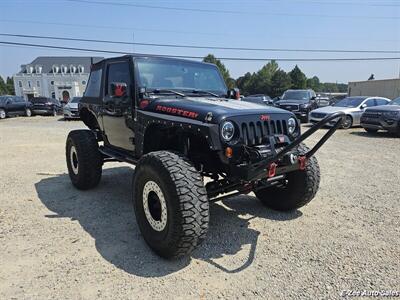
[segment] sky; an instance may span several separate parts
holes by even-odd
[[[343,58],[376,57],[400,57],[400,0],[223,0],[148,0],[144,1],[114,0],[0,0],[0,33],[5,33],[134,42],[228,47],[306,49],[377,50],[398,51],[398,53],[329,53],[249,51],[169,48],[135,45],[119,45],[111,44],[10,37],[0,36],[0,41],[40,44],[130,52],[175,55],[204,56],[211,53],[219,57],[266,58],[262,61],[223,61],[234,79],[248,72],[255,72],[272,58]],[[387,61],[307,62],[278,62],[282,70],[289,71],[297,64],[308,77],[317,76],[324,82],[343,82],[365,80],[373,73],[376,79],[398,78],[400,73],[400,59]],[[12,75],[19,71],[20,65],[29,63],[38,56],[100,56],[109,57],[118,55],[65,50],[41,49],[0,44],[0,75],[4,77]]]

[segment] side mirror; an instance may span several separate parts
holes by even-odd
[[[228,98],[239,100],[241,99],[241,97],[240,92],[238,88],[236,88],[228,90]]]
[[[122,97],[126,96],[127,92],[127,84],[123,82],[112,82],[110,85],[110,95],[113,97]]]
[[[7,105],[11,103],[11,100],[9,98],[6,102],[6,106]]]
[[[318,98],[316,96],[312,96],[311,99],[312,100],[316,100]]]
[[[361,105],[360,108],[361,109],[365,109],[367,107],[367,103],[366,105],[365,103]]]

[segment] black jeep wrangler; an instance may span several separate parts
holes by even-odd
[[[234,195],[254,192],[257,198],[268,207],[283,211],[297,209],[312,200],[318,190],[320,178],[318,163],[313,154],[334,132],[340,124],[342,114],[338,113],[329,116],[301,135],[299,122],[293,113],[280,109],[237,100],[239,96],[237,90],[227,90],[223,79],[215,65],[169,58],[136,56],[124,56],[105,60],[93,65],[85,94],[79,105],[79,116],[90,130],[75,130],[69,133],[66,144],[66,160],[70,177],[74,186],[83,190],[95,187],[100,181],[103,163],[110,161],[127,162],[136,166],[133,178],[133,201],[137,223],[148,245],[159,255],[167,258],[190,254],[205,237],[209,221],[209,202]],[[339,120],[310,151],[302,141],[333,119]]]

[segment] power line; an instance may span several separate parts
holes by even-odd
[[[400,17],[394,16],[372,16],[350,15],[340,15],[318,14],[307,14],[271,12],[259,12],[255,11],[251,12],[247,11],[223,10],[211,9],[191,8],[177,7],[170,7],[153,5],[143,4],[130,3],[114,2],[101,1],[75,0],[67,0],[65,1],[80,3],[95,5],[102,5],[117,6],[132,7],[164,10],[175,11],[206,13],[236,14],[243,15],[241,14],[264,15],[286,16],[289,17],[311,17],[334,18],[346,18],[379,19],[383,20],[394,19],[400,19]]]
[[[205,57],[201,56],[177,55],[152,54],[148,53],[132,53],[120,51],[107,50],[95,49],[72,47],[39,44],[25,43],[21,43],[6,41],[0,41],[0,44],[5,45],[19,46],[23,46],[41,48],[56,49],[77,51],[88,52],[92,52],[112,54],[127,54],[139,56],[169,57],[174,58],[202,59]],[[355,61],[381,61],[396,60],[400,60],[400,57],[379,57],[357,58],[255,58],[233,57],[215,57],[220,60],[241,61],[268,61],[275,60],[273,61],[300,62],[320,62]]]
[[[84,28],[92,28],[120,30],[135,31],[161,32],[179,34],[201,35],[220,36],[225,36],[230,34],[226,33],[216,32],[211,33],[192,31],[178,31],[174,30],[154,29],[149,29],[134,27],[107,26],[103,25],[99,25],[76,23],[70,23],[48,22],[39,21],[31,20],[22,20],[0,19],[0,22],[28,24],[49,25],[64,26]],[[323,36],[302,36],[298,35],[286,36],[279,35],[278,38],[291,39],[311,39],[322,40],[326,39],[333,40],[353,40],[364,41],[364,39],[355,38],[353,37],[345,38],[341,37],[339,38],[335,38]],[[365,38],[370,42],[372,41],[377,43],[382,42],[398,42],[398,40],[378,39],[371,40],[370,38]]]
[[[83,42],[106,43],[111,44],[134,45],[149,46],[160,47],[183,48],[200,49],[223,50],[250,51],[282,52],[300,52],[323,53],[376,53],[395,54],[399,54],[400,51],[392,50],[355,50],[333,49],[299,49],[277,48],[258,48],[236,47],[209,46],[191,45],[171,44],[149,43],[138,42],[118,41],[91,39],[60,37],[50,36],[34,35],[18,34],[0,33],[0,37],[1,36],[24,38],[44,39],[59,40],[72,41]]]
[[[20,20],[4,19],[0,19],[0,22],[15,23],[28,24],[49,25],[64,26],[84,28],[112,29],[135,31],[159,32],[179,34],[187,34],[194,35],[192,34],[200,35],[221,36],[226,34],[220,33],[210,33],[191,31],[180,31],[176,30],[158,29],[154,29],[134,27],[123,27],[117,26],[97,25],[90,24],[74,23],[50,22],[27,20]]]

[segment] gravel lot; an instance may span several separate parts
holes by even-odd
[[[106,163],[101,184],[94,190],[83,192],[73,188],[66,173],[64,150],[66,136],[70,130],[84,127],[80,121],[65,122],[53,117],[9,118],[0,122],[0,299],[35,299],[56,298],[60,299],[127,298],[201,298],[301,298],[328,299],[339,298],[341,290],[400,290],[400,195],[400,140],[384,133],[369,136],[360,128],[338,132],[317,154],[321,168],[322,178],[320,190],[315,199],[307,206],[293,213],[285,214],[266,209],[252,195],[233,198],[212,205],[210,230],[206,241],[191,257],[175,261],[167,261],[159,258],[148,249],[137,228],[130,198],[133,169],[128,164]],[[318,140],[316,136],[308,141],[309,145]]]

